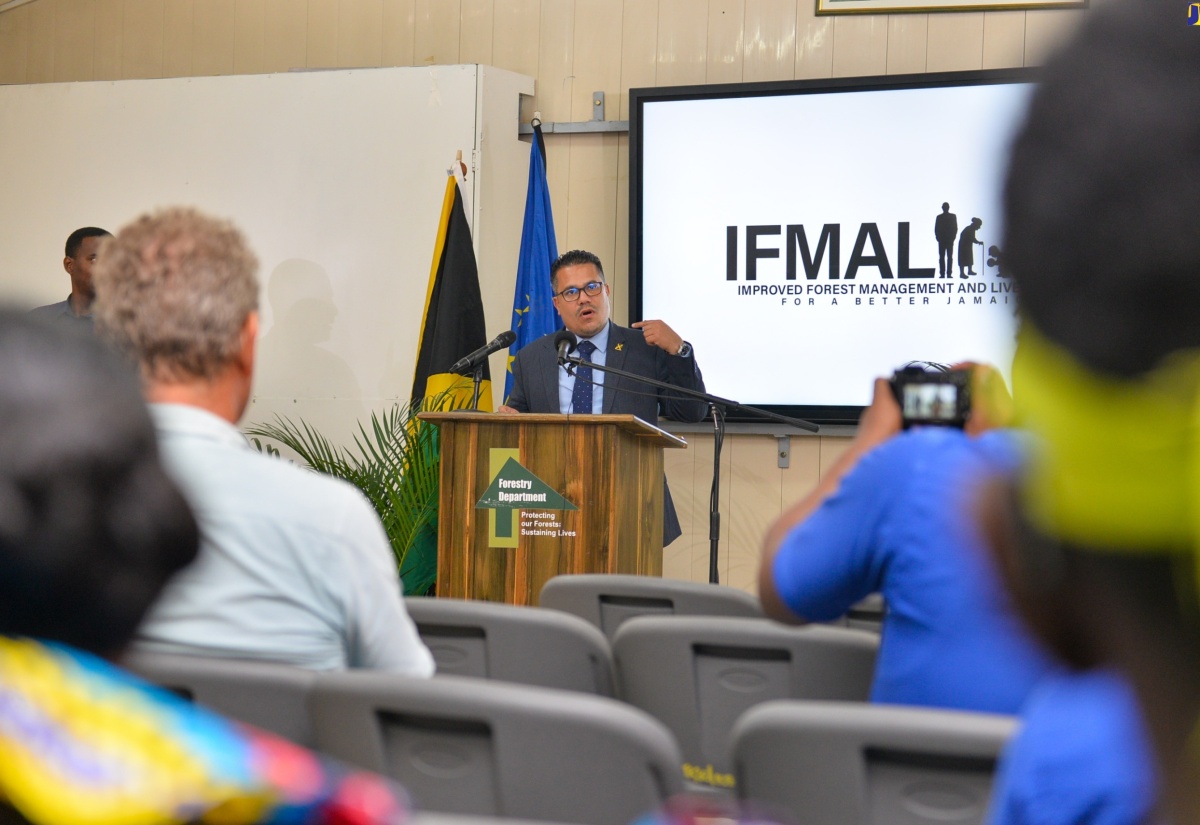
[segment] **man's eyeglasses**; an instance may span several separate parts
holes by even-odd
[[[556,294],[564,300],[568,302],[572,302],[577,301],[581,292],[590,297],[594,297],[601,293],[605,283],[601,281],[591,281],[584,284],[582,288],[573,286],[564,289]]]

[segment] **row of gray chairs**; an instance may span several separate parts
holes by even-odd
[[[307,698],[318,675],[315,671],[289,666],[256,661],[213,658],[145,652],[134,649],[120,660],[124,667],[147,681],[168,689],[186,699],[211,708],[233,719],[248,723],[299,744],[312,747],[314,741]]]
[[[878,644],[878,636],[822,627],[795,629],[762,618],[758,599],[732,588],[632,576],[584,575],[553,578],[542,594],[544,602],[570,608],[572,612],[449,599],[409,599],[407,605],[422,638],[434,654],[439,675],[468,676],[619,697],[665,723],[683,749],[682,769],[694,784],[730,793],[733,782],[726,742],[734,721],[748,708],[765,701],[785,698],[866,701]],[[306,718],[291,702],[270,703],[257,718],[260,724],[297,741],[310,742]],[[180,681],[182,662],[167,659],[153,678]],[[242,716],[237,697],[209,697],[207,702]],[[191,689],[211,694],[216,688],[201,677]],[[604,626],[613,636],[611,648],[604,634],[588,621]]]
[[[762,618],[698,615],[680,616],[673,611],[699,606],[695,601],[672,605],[672,614],[661,611],[626,619],[616,628],[611,647],[599,630],[577,616],[549,609],[447,599],[412,599],[408,606],[421,636],[435,656],[439,674],[472,676],[615,696],[646,711],[666,725],[682,748],[685,774],[698,784],[729,791],[733,783],[726,743],[734,721],[749,707],[773,699],[807,699],[867,701],[880,637],[859,631],[819,626],[793,628]]]
[[[758,597],[729,586],[680,581],[658,577],[614,574],[572,574],[552,577],[543,587],[539,595],[539,606],[573,614],[598,628],[611,640],[624,621],[635,616],[670,615],[684,615],[762,618],[764,614]]]
[[[542,589],[539,608],[516,609],[487,602],[425,598],[408,599],[407,605],[422,638],[434,655],[440,674],[472,676],[614,696],[613,669],[609,645],[622,621],[641,616],[692,615],[763,618],[760,604],[755,597],[734,588],[668,580],[655,577],[598,574],[557,576]]]
[[[739,719],[730,738],[739,796],[783,813],[795,825],[978,825],[985,820],[997,761],[1016,724],[1013,717],[967,712],[893,706],[806,702],[772,702],[753,707]]]
[[[868,701],[879,643],[877,635],[855,630],[818,626],[792,628],[765,619],[694,617],[640,617],[622,624],[613,641],[619,697],[662,721],[677,739],[685,760],[684,771],[691,781],[718,789],[731,789],[734,784],[728,742],[733,725],[746,710],[768,701],[788,699],[863,702]]]
[[[267,729],[347,762],[395,778],[410,791],[419,810],[593,825],[626,825],[642,813],[655,809],[683,789],[680,752],[669,730],[649,715],[615,699],[584,693],[454,676],[419,679],[366,670],[320,673],[279,665],[142,652],[133,652],[122,663],[142,677],[233,718]]]
[[[539,605],[574,614],[594,625],[612,639],[621,623],[630,617],[650,615],[697,615],[760,618],[764,615],[759,600],[754,596],[732,587],[694,582],[687,582],[648,576],[609,574],[570,574],[553,577],[544,585],[539,597]],[[886,608],[881,595],[875,592],[852,606],[846,615],[832,624],[879,632]]]
[[[679,792],[684,787],[678,768],[682,756],[668,728],[644,712],[612,699],[573,692],[457,677],[421,680],[360,671],[327,674],[297,673],[288,667],[225,662],[141,653],[127,662],[142,674],[235,716],[274,705],[303,703],[311,720],[308,744],[343,760],[393,777],[410,789],[419,810],[599,825],[624,825]],[[732,731],[730,749],[738,796],[782,813],[781,818],[802,825],[833,822],[855,825],[941,823],[978,824],[982,819],[996,757],[1013,726],[1010,719],[968,713],[829,702],[775,701],[754,706],[739,717]]]
[[[411,599],[408,608],[438,662],[439,680],[432,692],[410,686],[397,701],[391,677],[374,673],[320,677],[301,671],[275,674],[270,666],[247,663],[206,662],[202,673],[186,678],[196,661],[181,657],[136,657],[129,662],[144,675],[228,713],[395,777],[420,790],[421,801],[432,809],[575,820],[561,814],[571,806],[550,792],[537,807],[504,798],[503,788],[521,786],[511,774],[500,779],[504,748],[526,749],[517,731],[536,736],[549,699],[539,698],[531,716],[523,691],[495,684],[487,701],[471,700],[480,686],[445,674],[546,686],[607,697],[615,695],[657,718],[683,750],[665,773],[660,765],[647,773],[661,797],[670,778],[678,779],[681,760],[691,788],[732,788],[737,771],[728,744],[733,725],[747,710],[776,699],[866,700],[878,645],[878,635],[818,626],[796,629],[762,619],[757,599],[734,589],[628,576],[569,576],[550,581],[542,599],[572,612],[443,599]],[[230,686],[240,673],[272,688],[262,707]],[[567,755],[550,752],[550,765],[569,766]],[[454,711],[462,704],[476,714],[464,722]],[[565,721],[543,719],[559,738]],[[588,735],[586,724],[560,741]],[[449,700],[450,715],[438,716],[437,709]],[[627,745],[645,751],[648,742]],[[566,698],[567,706],[584,697]],[[355,714],[365,704],[370,712]]]
[[[585,692],[605,696],[614,696],[613,665],[609,642],[598,629],[576,616],[549,609],[519,607],[489,602],[438,598],[409,598],[405,603],[423,641],[433,654],[439,675],[466,676]]]
[[[985,820],[996,759],[1015,726],[1011,717],[894,707],[773,701],[746,713],[734,730],[732,748],[736,756],[741,798],[752,800],[753,821],[763,822],[765,812],[794,825],[893,825],[975,825]],[[483,820],[467,820],[435,814],[417,814],[416,825],[500,825]]]
[[[679,751],[670,733],[652,717],[615,700],[581,693],[455,677],[426,680],[402,680],[379,673],[345,672],[318,677],[309,699],[317,748],[361,767],[392,776],[407,787],[421,809],[601,825],[626,825],[682,790]]]
[[[640,616],[621,625],[611,646],[601,632],[580,618],[553,610],[449,599],[411,599],[408,607],[420,634],[435,656],[439,675],[481,678],[620,698],[664,723],[682,749],[682,770],[696,783],[727,790],[732,788],[732,768],[726,746],[734,721],[748,708],[773,699],[867,700],[879,638],[870,633],[827,627],[790,628],[765,619],[700,616]],[[130,658],[131,668],[154,681],[187,692],[192,698],[304,744],[313,743],[304,701],[313,675],[251,662],[212,662],[197,669],[194,657],[140,655]],[[274,689],[268,696],[234,691],[241,673]]]

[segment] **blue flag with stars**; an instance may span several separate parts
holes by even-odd
[[[507,402],[513,386],[512,364],[516,354],[523,346],[546,334],[555,332],[564,326],[554,305],[550,276],[550,265],[558,255],[546,171],[544,142],[539,124],[535,124],[530,158],[527,196],[517,272],[511,330],[515,331],[517,336],[509,351],[504,397]]]

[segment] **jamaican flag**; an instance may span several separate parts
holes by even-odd
[[[469,406],[472,390],[471,379],[447,371],[461,357],[487,344],[485,322],[477,268],[469,228],[457,180],[452,173],[447,181],[425,302],[411,398],[415,402],[454,387],[456,402],[452,406],[460,408]],[[479,401],[479,410],[493,410],[489,367],[485,362]]]

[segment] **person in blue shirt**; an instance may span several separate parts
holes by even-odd
[[[1009,606],[971,515],[972,500],[983,480],[1014,468],[1020,454],[1015,433],[992,426],[1001,404],[977,404],[964,429],[943,426],[902,429],[901,410],[886,379],[879,379],[853,442],[810,495],[782,515],[767,534],[759,579],[760,596],[767,614],[783,622],[830,621],[846,613],[849,607],[871,593],[881,593],[887,606],[872,695],[873,701],[1015,714],[1036,682],[1050,669],[1048,660],[1023,632]],[[993,369],[975,368],[976,399],[995,396],[1007,400],[1002,378]]]
[[[1101,669],[1082,672],[1060,671],[1039,684],[1025,705],[1019,729],[1004,751],[992,795],[988,825],[1135,825],[1152,821],[1156,802],[1156,776],[1137,701],[1126,680],[1114,671]]]

